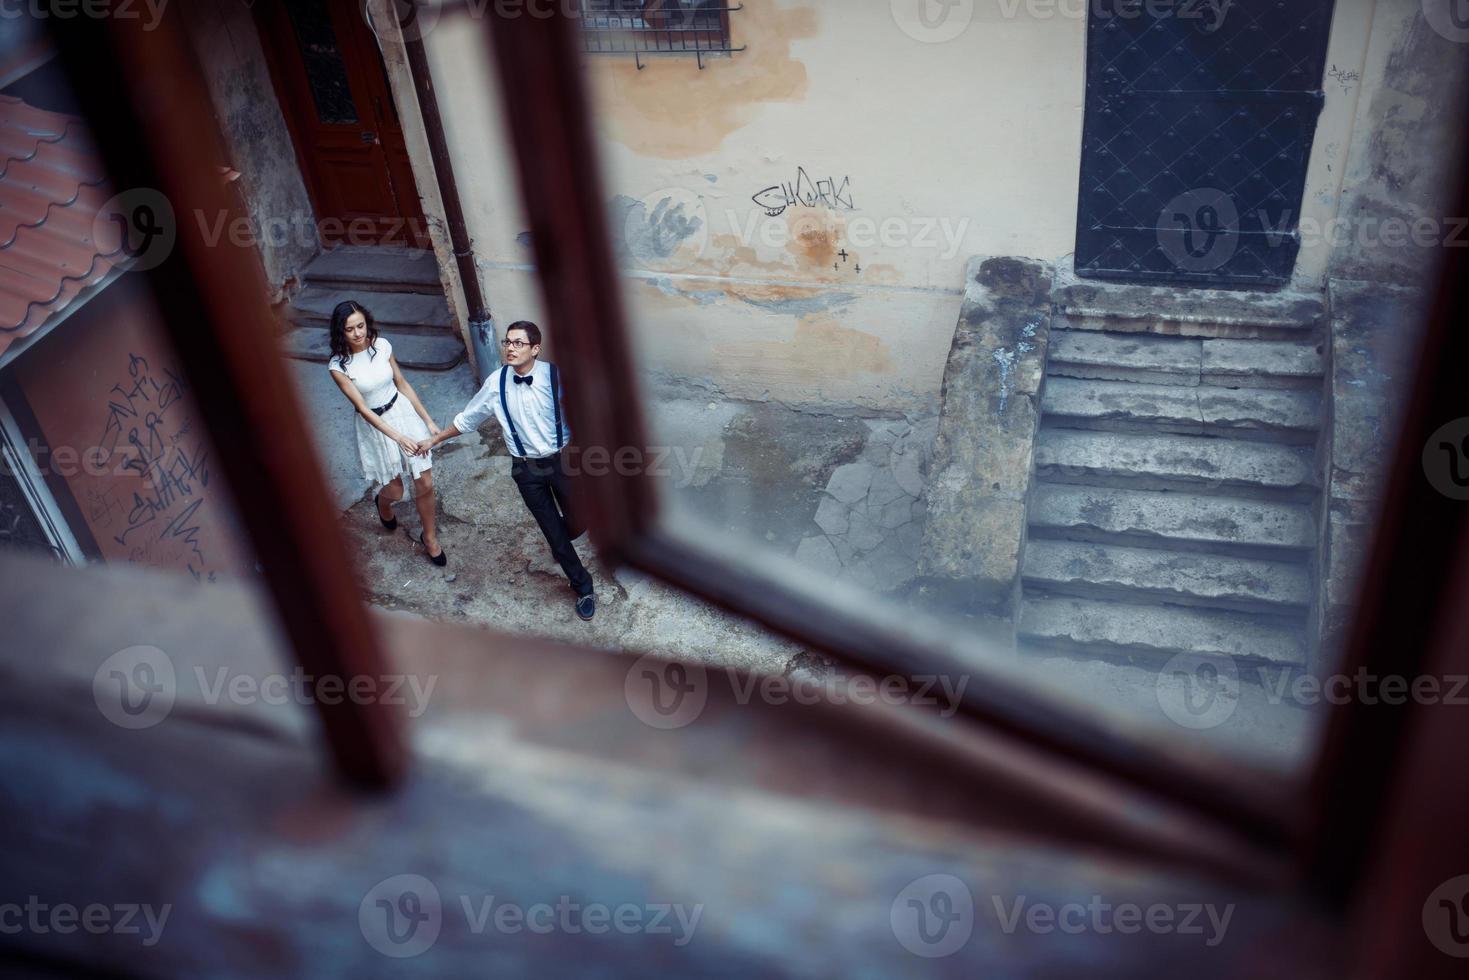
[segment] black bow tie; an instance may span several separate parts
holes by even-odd
[[[516,384],[532,385],[534,381],[534,375],[521,376],[517,375],[513,377],[513,382]]]

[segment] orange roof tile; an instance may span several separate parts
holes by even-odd
[[[16,98],[0,95],[0,354],[12,343],[31,334],[68,305],[84,289],[102,280],[113,268],[117,250],[98,246],[93,239],[93,223],[113,193],[81,119],[35,108]]]

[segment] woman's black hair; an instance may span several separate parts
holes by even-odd
[[[345,370],[347,360],[353,355],[345,333],[347,321],[354,313],[360,313],[365,317],[367,333],[367,349],[370,359],[375,357],[375,346],[378,336],[372,314],[364,307],[355,301],[349,300],[339,303],[334,309],[330,320],[329,337],[331,359],[336,360],[341,368]]]

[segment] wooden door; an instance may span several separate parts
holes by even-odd
[[[429,242],[404,139],[375,37],[353,0],[271,0],[257,5],[261,35],[282,109],[291,131],[301,169],[315,207],[323,241],[329,244],[392,244],[428,247]]]

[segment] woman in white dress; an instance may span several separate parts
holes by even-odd
[[[345,301],[334,307],[330,327],[331,356],[328,363],[330,374],[356,410],[356,437],[364,476],[379,489],[373,500],[381,523],[390,531],[398,527],[391,506],[404,497],[403,470],[408,470],[414,482],[414,501],[424,529],[418,540],[434,565],[447,565],[447,555],[437,539],[431,453],[418,451],[417,442],[438,433],[439,429],[400,370],[389,341],[378,336],[370,312],[354,301]]]

